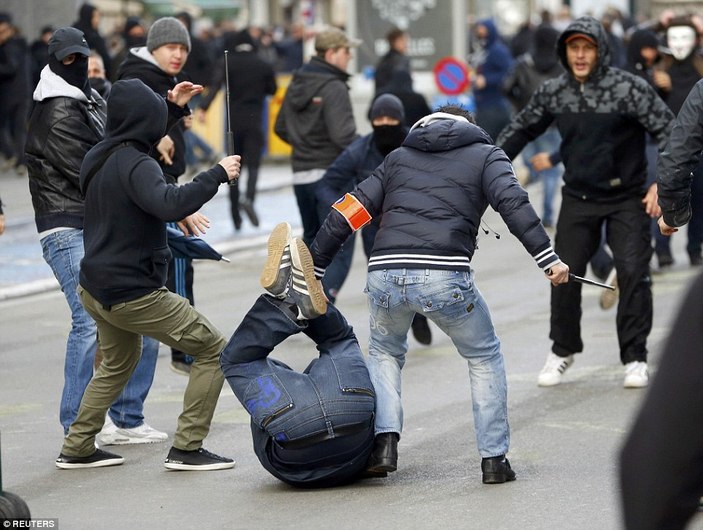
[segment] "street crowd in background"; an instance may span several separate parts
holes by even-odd
[[[320,358],[342,350],[364,389],[371,382],[377,394],[374,439],[368,389],[355,397],[360,414],[333,437],[355,436],[354,473],[337,476],[342,449],[329,449],[330,473],[314,477],[326,486],[362,472],[378,478],[396,470],[402,427],[400,380],[409,330],[421,345],[433,341],[427,317],[453,340],[477,382],[471,388],[484,484],[509,482],[517,477],[506,457],[509,441],[505,376],[499,342],[489,317],[477,322],[470,312],[489,312],[474,284],[469,263],[482,214],[489,205],[498,211],[552,283],[550,353],[537,381],[541,387],[557,386],[584,346],[580,334],[581,286],[567,281],[569,269],[582,276],[587,268],[616,290],[600,298],[604,310],[617,304],[616,322],[625,389],[649,386],[646,341],[652,326],[651,272],[665,273],[674,263],[669,240],[658,228],[656,157],[667,150],[674,119],[703,75],[703,18],[666,11],[655,20],[635,19],[610,8],[598,19],[544,11],[511,36],[501,35],[495,19],[479,19],[468,28],[474,116],[450,104],[434,111],[414,88],[406,30],[388,28],[388,53],[378,59],[368,113],[373,132],[359,137],[349,94],[349,62],[360,42],[337,27],[313,32],[297,22],[284,27],[235,27],[229,20],[215,24],[183,12],[151,22],[131,16],[110,33],[101,33],[99,9],[84,3],[72,28],[45,27],[30,45],[7,13],[0,13],[0,148],[5,169],[29,178],[44,255],[62,285],[76,328],[87,330],[83,338],[69,337],[66,356],[82,366],[67,372],[60,417],[66,439],[56,466],[67,469],[121,464],[121,457],[93,447],[95,438],[102,445],[163,442],[168,436],[145,423],[141,410],[153,378],[159,341],[171,346],[171,367],[191,379],[167,469],[227,469],[235,463],[201,448],[216,399],[213,388],[224,381],[212,363],[226,342],[213,330],[187,343],[137,320],[118,322],[110,307],[133,301],[119,289],[101,293],[97,239],[109,237],[101,232],[95,186],[111,186],[101,166],[119,145],[114,138],[137,143],[158,140],[149,173],[171,191],[199,176],[167,214],[149,197],[128,205],[136,211],[138,204],[161,220],[197,236],[210,222],[195,211],[226,181],[236,181],[240,160],[248,175],[246,191],[230,182],[231,217],[236,234],[245,220],[259,227],[255,203],[264,143],[264,108],[282,73],[292,76],[273,130],[292,147],[293,188],[304,230],[300,239],[291,237],[289,226],[279,224],[269,240],[269,261],[261,282],[270,295],[259,299],[245,320],[255,327],[278,326],[280,337],[257,349],[242,326],[226,349],[226,378],[250,414],[260,462],[282,480],[299,485],[311,480],[281,469],[278,462],[295,456],[303,468],[311,463],[294,451],[331,441],[318,433],[285,437],[270,430],[280,423],[252,406],[239,364],[267,368],[267,355],[286,337],[302,331],[322,345]],[[350,268],[354,239],[347,236],[361,228],[368,265],[372,331],[368,369],[358,367],[359,347],[342,315],[332,308]],[[192,259],[163,257],[149,309],[206,322],[194,308]],[[192,120],[201,120],[228,78],[234,153],[209,144],[192,129]],[[686,248],[691,266],[703,266],[703,164],[694,161]],[[128,114],[129,89],[160,97],[152,116],[169,118],[168,134],[152,130],[126,131],[110,109],[131,125],[152,115]],[[389,308],[388,292],[414,292],[412,285],[433,283],[451,291],[452,304],[432,306],[430,294],[417,287],[417,300]],[[84,127],[91,131],[91,138],[68,139],[70,162],[61,167],[51,161],[52,140]],[[50,207],[64,191],[50,183],[64,171],[81,185],[68,193],[72,202],[57,217]],[[51,106],[51,97],[65,97],[74,108],[72,131],[53,129],[63,110]],[[71,236],[74,254],[90,266],[69,271],[58,263],[62,243]],[[452,178],[453,151],[478,180],[467,189]],[[524,189],[542,182],[544,202],[533,210]],[[124,343],[129,343],[129,367],[116,367]],[[105,357],[100,365],[94,319],[98,321]],[[511,161],[521,155],[526,172],[515,177]],[[197,418],[192,412],[204,398],[208,414]],[[427,176],[442,180],[447,188],[435,190]],[[80,167],[87,152],[95,172]],[[444,131],[453,139],[449,148],[439,139]],[[126,326],[135,336],[125,337],[115,330]],[[79,405],[84,392],[94,408]],[[95,398],[103,384],[109,398]],[[84,197],[86,216],[94,222],[83,228]],[[137,149],[123,159],[141,160]],[[227,66],[216,59],[229,50]],[[129,294],[150,292],[139,284]],[[561,211],[554,205],[562,187]],[[456,314],[452,302],[468,308]],[[0,202],[0,235],[5,226]]]

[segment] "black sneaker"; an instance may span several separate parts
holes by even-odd
[[[499,484],[516,480],[516,474],[511,468],[509,461],[503,456],[504,455],[495,457],[482,459],[481,467],[483,476],[482,477],[483,484]]]
[[[55,462],[57,467],[63,469],[77,469],[103,467],[119,465],[124,464],[124,458],[118,455],[102,450],[98,448],[92,455],[85,457],[68,456],[61,453]]]
[[[177,470],[208,471],[233,468],[236,465],[234,460],[214,454],[202,448],[191,451],[185,451],[172,447],[163,465],[168,469]]]

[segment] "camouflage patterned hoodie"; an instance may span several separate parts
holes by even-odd
[[[644,195],[646,181],[645,132],[651,133],[659,143],[660,149],[664,147],[673,123],[674,116],[667,106],[644,80],[624,71],[610,67],[610,56],[605,31],[600,22],[588,15],[577,19],[561,34],[557,46],[557,53],[566,71],[559,77],[545,81],[537,90],[528,104],[501,133],[496,143],[512,159],[519,154],[526,144],[541,134],[554,122],[557,126],[562,138],[560,153],[565,166],[564,181],[564,192],[585,200],[612,201],[626,197]],[[583,33],[594,39],[599,47],[597,64],[585,82],[581,83],[574,78],[566,59],[566,38],[575,33]]]

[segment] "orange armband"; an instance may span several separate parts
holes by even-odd
[[[371,221],[372,217],[358,199],[347,192],[343,197],[337,200],[332,206],[332,208],[339,212],[345,219],[353,231],[357,231]]]

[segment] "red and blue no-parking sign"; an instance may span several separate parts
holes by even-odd
[[[438,88],[443,94],[450,95],[457,95],[466,91],[469,86],[469,78],[467,66],[461,61],[453,57],[446,57],[439,60],[436,64],[433,70],[436,84]]]

